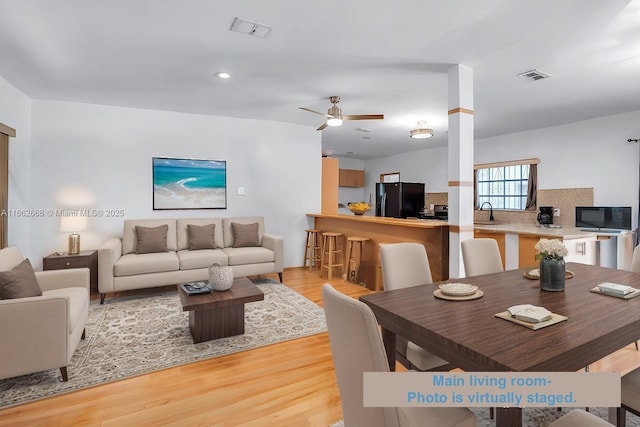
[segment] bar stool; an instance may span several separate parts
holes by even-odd
[[[340,267],[342,274],[342,267],[343,267],[341,243],[342,233],[332,232],[323,232],[322,254],[321,269],[326,268],[328,271],[328,279],[332,280],[333,268]]]
[[[321,266],[322,250],[321,241],[321,237],[322,231],[318,229],[306,229],[306,239],[305,256],[303,266],[305,269],[307,265],[307,260],[309,263],[309,271],[315,268],[319,270]]]
[[[356,236],[352,236],[347,238],[348,245],[347,250],[348,255],[347,260],[348,259],[346,280],[356,283],[359,267],[362,259],[363,247],[364,243],[370,240],[370,238]]]

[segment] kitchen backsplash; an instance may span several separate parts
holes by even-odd
[[[568,188],[566,189],[539,189],[537,193],[537,206],[552,206],[560,210],[560,217],[554,217],[554,224],[566,227],[571,227],[575,226],[575,206],[592,206],[594,201],[594,195],[593,188]],[[524,223],[537,224],[537,211],[510,211],[494,210],[494,216],[495,220],[507,223]],[[444,192],[438,193],[425,193],[425,205],[427,208],[432,204],[448,204],[448,193]],[[484,211],[474,211],[474,220],[487,220],[489,213]]]

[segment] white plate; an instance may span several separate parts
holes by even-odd
[[[465,296],[474,294],[478,289],[477,285],[473,285],[464,283],[447,283],[439,285],[439,288],[443,294],[453,296]]]

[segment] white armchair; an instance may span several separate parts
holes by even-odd
[[[42,296],[0,300],[0,379],[7,378],[52,369],[60,369],[63,381],[68,381],[67,367],[81,339],[84,339],[89,307],[89,269],[54,270],[35,273]],[[25,259],[17,246],[0,249],[0,271],[10,271]]]

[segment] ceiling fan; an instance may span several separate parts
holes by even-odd
[[[355,115],[346,115],[342,114],[342,109],[337,106],[337,104],[340,100],[340,96],[332,96],[328,98],[333,105],[329,108],[326,114],[303,107],[299,107],[300,109],[327,117],[327,121],[317,128],[318,131],[322,130],[328,126],[340,126],[343,120],[373,120],[384,119],[384,114]]]

